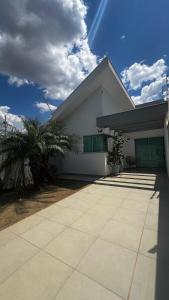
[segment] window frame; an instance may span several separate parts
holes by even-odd
[[[87,135],[83,136],[83,152],[86,153],[104,153],[108,152],[108,142],[107,138],[108,136],[104,134],[95,134],[93,135]],[[100,137],[103,137],[102,144],[104,145],[103,149],[99,151],[100,150],[96,149],[98,145],[97,143],[99,143],[98,140],[95,139]],[[86,144],[85,146],[85,139],[89,138],[88,139],[92,138],[91,139],[91,141],[90,141],[92,145],[87,146],[89,145]],[[91,149],[87,150],[87,148],[88,147]]]

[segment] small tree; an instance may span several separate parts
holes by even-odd
[[[51,120],[46,124],[42,124],[37,120],[27,119],[23,120],[24,129],[22,132],[20,131],[11,132],[6,135],[0,135],[0,155],[6,155],[0,165],[0,172],[6,168],[13,174],[14,182],[15,182],[14,186],[20,190],[22,186],[24,188],[26,184],[25,179],[25,166],[29,167],[33,180],[35,187],[38,188],[43,181],[45,176],[47,177],[50,169],[49,166],[49,161],[50,157],[57,154],[64,155],[65,151],[71,149],[72,142],[71,137],[65,135],[62,127],[57,124],[55,120]]]
[[[124,143],[128,141],[129,139],[124,136],[121,135],[123,134],[117,134],[109,138],[113,139],[113,141],[112,150],[108,152],[108,160],[107,160],[109,165],[121,165],[123,161],[124,157],[123,150]]]

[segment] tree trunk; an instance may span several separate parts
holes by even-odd
[[[38,166],[32,165],[31,164],[30,169],[31,171],[34,184],[34,187],[37,189],[41,188],[40,187],[40,173],[38,168],[36,167]]]

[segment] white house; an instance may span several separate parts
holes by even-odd
[[[124,155],[136,157],[137,167],[161,167],[166,163],[169,172],[169,151],[168,122],[168,109],[167,102],[161,101],[153,102],[143,106],[135,106],[128,94],[120,79],[107,58],[105,58],[96,68],[64,102],[54,113],[54,118],[59,122],[63,122],[68,133],[78,136],[77,151],[68,152],[63,162],[62,171],[64,173],[95,175],[100,175],[105,176],[110,174],[110,169],[107,163],[108,143],[107,137],[115,131],[121,131],[130,138],[129,142],[125,146]],[[166,152],[164,149],[164,140],[165,142]]]

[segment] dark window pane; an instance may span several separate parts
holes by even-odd
[[[93,152],[92,137],[93,136],[86,136],[83,138],[84,146],[84,152]]]
[[[84,152],[103,152],[107,151],[107,137],[104,135],[92,135],[90,136],[84,136],[83,140],[84,146]]]

